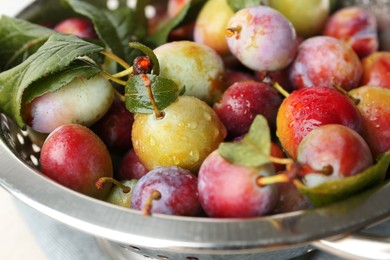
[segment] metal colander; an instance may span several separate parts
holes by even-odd
[[[249,219],[217,219],[171,216],[156,214],[150,217],[143,216],[141,212],[116,206],[82,195],[54,182],[39,172],[39,159],[40,146],[34,142],[28,132],[20,130],[15,124],[4,115],[0,115],[0,184],[18,199],[42,213],[62,223],[97,237],[101,246],[116,259],[131,259],[134,253],[157,259],[185,259],[189,260],[206,259],[286,259],[301,255],[314,248],[320,248],[341,256],[377,259],[390,259],[390,244],[386,238],[368,236],[357,232],[366,227],[386,220],[390,215],[390,205],[388,201],[390,194],[390,183],[386,183],[381,186],[335,204],[321,208]],[[382,30],[384,30],[389,9],[386,1],[354,1],[370,8],[378,15]],[[387,46],[387,36],[383,33],[382,46]],[[344,3],[350,4],[351,0]]]

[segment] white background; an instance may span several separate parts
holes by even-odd
[[[38,245],[33,236],[30,230],[15,204],[14,198],[6,191],[0,187],[0,259],[15,260],[23,259],[26,260],[45,260],[47,259],[42,250]],[[3,15],[13,16],[19,12],[23,7],[32,2],[31,0],[0,0],[0,14]]]

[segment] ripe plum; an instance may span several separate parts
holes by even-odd
[[[312,187],[329,180],[343,178],[355,175],[359,173],[373,164],[373,158],[369,147],[363,138],[355,131],[345,126],[337,124],[330,124],[317,127],[305,136],[299,146],[297,156],[298,162],[309,165],[313,169],[320,170],[326,167],[332,170],[330,174],[309,173],[304,176],[303,181],[306,186]]]
[[[104,116],[97,122],[92,126],[93,131],[100,137],[109,149],[125,151],[129,150],[132,146],[131,136],[132,126],[134,119],[134,115],[126,109],[124,102],[123,102],[115,98],[110,108]]]
[[[43,145],[40,155],[40,163],[42,172],[55,181],[71,189],[96,198],[102,199],[107,195],[110,190],[110,185],[106,185],[100,190],[96,188],[95,183],[101,177],[113,177],[113,167],[109,152],[104,144],[98,136],[88,128],[77,124],[67,124],[57,128],[48,136]]]
[[[91,21],[89,19],[78,17],[74,17],[72,18],[68,18],[60,22],[54,26],[54,30],[55,30],[62,33],[74,35],[83,38],[90,38],[94,39],[98,38],[93,25]]]
[[[327,36],[315,36],[307,39],[300,44],[297,55],[291,66],[289,74],[290,79],[295,89],[299,89],[307,87],[318,86],[334,87],[335,84],[347,90],[358,87],[362,72],[362,66],[358,56],[347,44],[335,38]]]
[[[229,54],[229,49],[226,41],[225,34],[225,29],[228,22],[234,13],[228,4],[226,0],[211,0],[206,2],[201,11],[197,17],[194,29],[194,41],[201,44],[204,44],[212,48],[221,55]]]
[[[50,92],[36,98],[29,103],[24,111],[27,124],[36,131],[43,133],[49,133],[61,125],[73,123],[81,124],[89,127],[105,115],[109,109],[114,99],[114,90],[110,82],[102,76],[96,76],[90,79],[80,78],[76,78],[69,84],[54,92]]]
[[[276,90],[266,84],[255,81],[240,81],[242,82],[237,82],[230,86],[225,92],[221,100],[217,103],[215,103],[213,107],[219,117],[226,128],[230,137],[236,137],[248,132],[250,126],[257,115],[261,114],[266,118],[271,129],[275,129],[277,111],[282,101],[282,99]]]
[[[334,13],[332,15],[328,20],[325,27],[323,35],[331,36],[344,41],[357,53],[360,58],[362,58],[378,50],[379,44],[377,22],[375,16],[368,11],[358,6],[351,6],[340,9]]]
[[[295,1],[287,0],[269,0],[269,5],[277,10],[283,14],[293,25],[299,35],[306,38],[314,36],[320,34],[329,16],[330,10],[330,0],[293,0]]]
[[[288,155],[295,159],[297,155],[297,148],[302,139],[311,131],[319,126],[327,124],[341,124],[349,127],[359,133],[362,133],[363,128],[363,124],[361,116],[355,104],[345,95],[334,89],[326,87],[312,87],[293,91],[288,97],[284,99],[278,111],[276,126],[276,133],[283,148]]]
[[[274,9],[266,6],[255,6],[242,9],[237,12],[232,16],[227,25],[226,36],[229,49],[237,58],[243,64],[249,68],[256,71],[267,70],[271,71],[283,69],[289,65],[294,58],[296,53],[298,44],[296,32],[292,25],[284,16]]]
[[[160,75],[171,79],[180,87],[185,86],[185,95],[194,96],[210,104],[211,104],[220,98],[224,89],[223,77],[224,67],[221,57],[212,49],[205,45],[189,41],[177,41],[164,44],[156,48],[154,51],[160,63]]]
[[[370,147],[373,154],[376,157],[382,153],[390,150],[390,89],[370,86],[363,86],[358,88],[354,89],[349,92],[353,97],[359,100],[357,107],[361,114],[363,119],[364,130],[362,134]]]
[[[130,149],[123,157],[121,161],[120,160],[119,173],[119,179],[123,180],[128,179],[128,180],[133,179],[139,179],[143,176],[148,172],[148,170],[143,164],[138,157],[134,150],[135,149]]]
[[[379,52],[375,52],[368,56],[363,59],[362,58],[363,73],[360,84],[362,86],[376,86],[385,88],[390,89],[390,76],[389,78],[390,70],[390,52],[384,51]]]
[[[150,170],[160,166],[176,166],[196,172],[207,155],[217,148],[226,136],[226,130],[224,126],[213,109],[204,102],[194,97],[186,96],[180,96],[176,101],[168,106],[163,112],[165,116],[161,119],[157,119],[154,114],[136,114],[132,132],[133,146],[136,153],[144,165]]]
[[[277,190],[275,185],[269,185],[261,187],[256,184],[256,179],[261,176],[268,176],[274,174],[273,166],[270,164],[264,166],[260,169],[248,168],[241,166],[233,165],[221,157],[217,150],[208,156],[200,168],[198,178],[198,189],[200,202],[205,212],[209,217],[232,218],[254,217],[266,215],[272,211],[277,201]]]
[[[201,208],[199,201],[197,187],[197,179],[190,171],[182,169],[178,167],[160,167],[151,171],[140,179],[135,186],[132,193],[131,204],[131,208],[140,210],[144,210],[147,205],[148,201],[151,197],[153,192],[160,192],[160,198],[152,202],[151,210],[147,213],[157,213],[173,215],[190,216],[196,216],[200,214]]]

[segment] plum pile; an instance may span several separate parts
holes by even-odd
[[[41,138],[42,147],[39,160],[39,171],[53,180],[77,192],[121,206],[142,211],[144,215],[161,214],[221,218],[250,218],[324,206],[363,191],[386,180],[390,159],[390,82],[387,76],[390,72],[390,52],[381,49],[376,18],[361,7],[335,7],[327,0],[300,1],[269,0],[265,2],[216,0],[202,1],[148,1],[148,6],[140,0],[135,7],[128,7],[121,2],[117,10],[112,10],[98,2],[67,0],[67,7],[57,6],[74,14],[61,20],[36,23],[7,17],[0,18],[0,27],[6,31],[19,26],[14,53],[0,52],[0,111],[15,121],[18,126]],[[36,35],[24,33],[27,29],[34,31]],[[153,10],[152,14],[145,13],[145,9]],[[32,47],[26,51],[27,42]]]

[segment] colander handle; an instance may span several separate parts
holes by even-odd
[[[320,240],[312,243],[312,245],[322,250],[337,256],[348,259],[367,259],[386,260],[390,259],[390,237],[385,237],[376,235],[360,233],[348,235],[340,239],[330,240]]]

